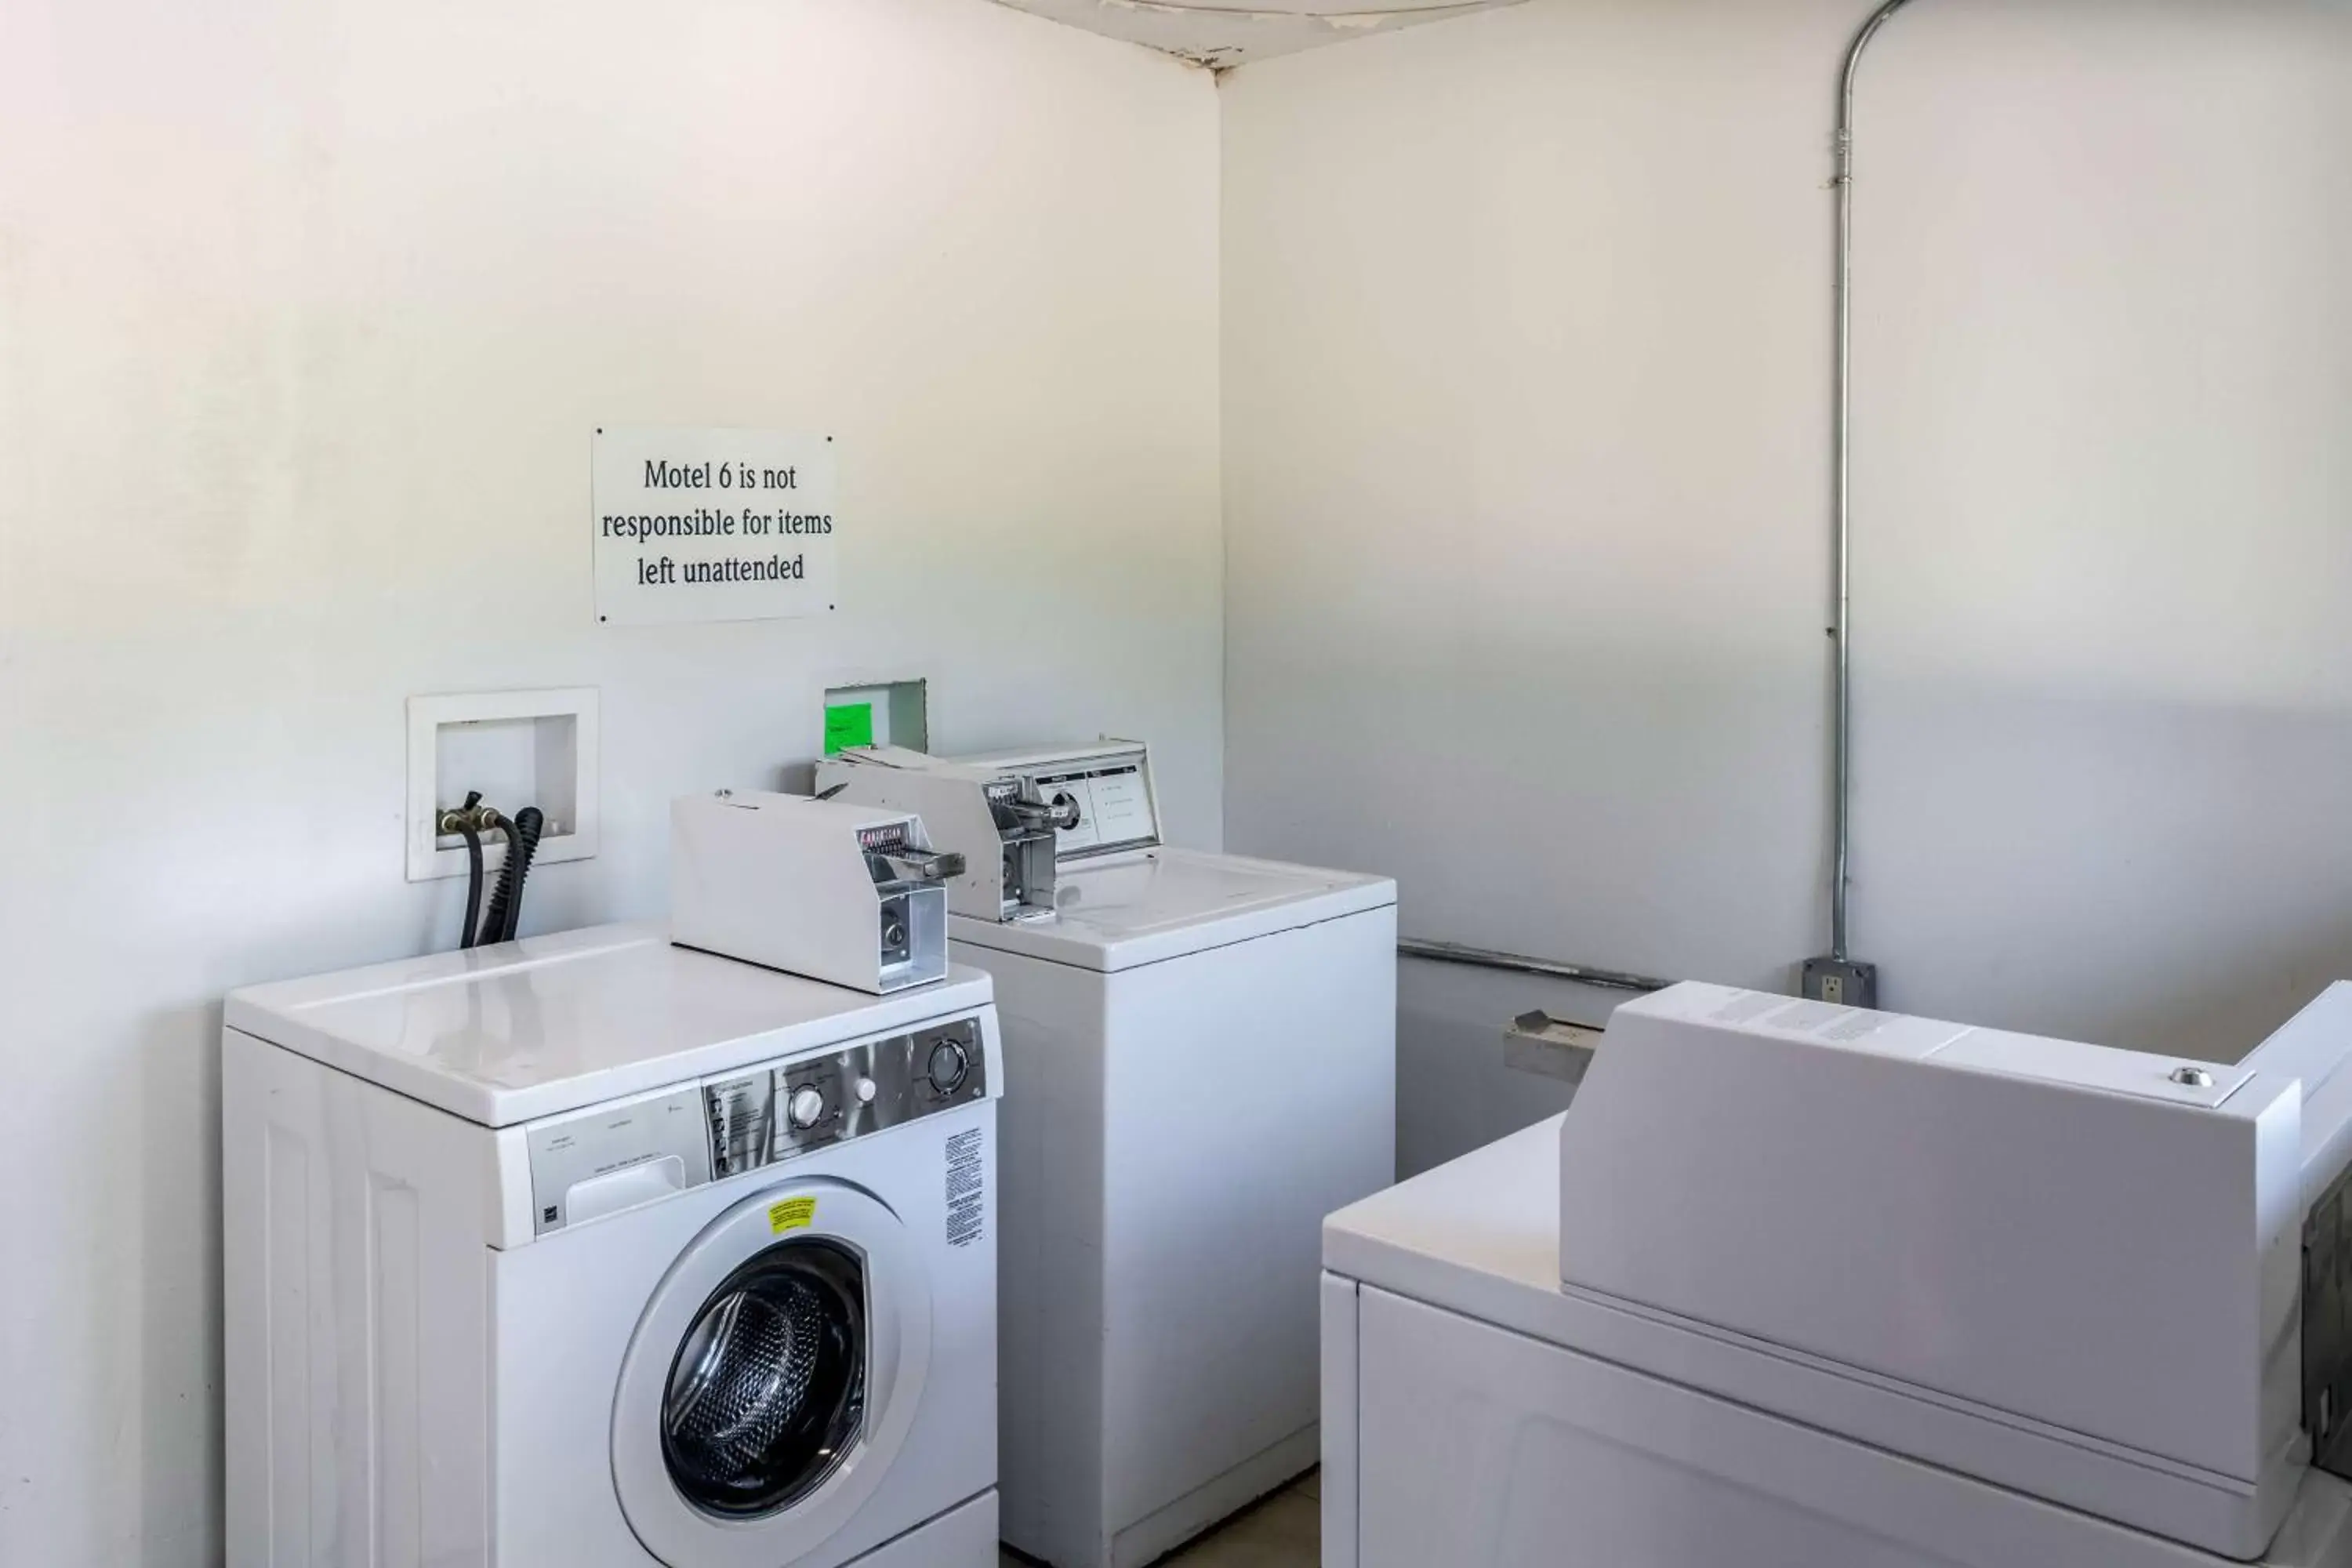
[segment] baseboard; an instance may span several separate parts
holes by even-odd
[[[1129,1526],[1116,1531],[1110,1555],[1111,1568],[1144,1568],[1212,1527],[1313,1468],[1319,1460],[1319,1423],[1312,1423]]]

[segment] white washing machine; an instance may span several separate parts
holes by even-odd
[[[1129,742],[962,760],[1026,775],[1076,819],[1059,830],[1055,917],[1003,922],[950,916],[951,956],[994,975],[1014,1094],[1004,1103],[1002,1469],[1005,1541],[1056,1568],[1125,1568],[1150,1561],[1317,1463],[1318,1227],[1328,1213],[1394,1180],[1395,883],[1389,879],[1162,847],[1145,749]]]
[[[671,946],[660,929],[627,925],[577,931],[238,992],[226,1005],[223,1092],[228,1562],[236,1568],[992,1568],[996,1559],[995,1181],[996,1024],[987,975],[961,969],[937,984],[878,998]]]

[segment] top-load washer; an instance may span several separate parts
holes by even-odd
[[[992,1568],[996,1560],[994,1125],[999,1058],[988,976],[965,968],[933,984],[878,997],[675,946],[658,927],[585,930],[237,992],[226,1003],[223,1089],[228,1563],[235,1565],[475,1568]]]
[[[1391,879],[1165,847],[1145,747],[1110,742],[955,760],[945,766],[996,804],[971,814],[975,836],[1002,832],[1008,856],[1044,812],[1056,839],[1050,914],[1035,907],[1036,876],[994,875],[995,844],[942,839],[982,882],[950,920],[951,957],[993,975],[1014,1094],[1005,1101],[1001,1303],[1003,1530],[1010,1544],[1058,1568],[1142,1564],[1317,1463],[1318,1228],[1325,1214],[1388,1185],[1394,1178],[1395,885]],[[937,835],[955,832],[953,804],[907,782],[931,760],[902,752],[827,764],[818,783],[919,811]]]

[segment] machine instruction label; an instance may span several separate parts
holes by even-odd
[[[592,518],[597,617],[605,625],[665,624],[806,616],[834,610],[836,597],[836,466],[832,438],[741,428],[597,426],[592,437]]]
[[[771,1205],[767,1210],[772,1234],[781,1234],[793,1229],[805,1228],[814,1223],[818,1200],[812,1196],[801,1196],[783,1200]]]
[[[956,1134],[947,1141],[945,1185],[947,1204],[946,1238],[950,1247],[969,1246],[982,1235],[984,1190],[982,1151],[983,1129],[973,1128]]]

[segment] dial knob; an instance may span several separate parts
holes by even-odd
[[[804,1086],[793,1093],[789,1100],[788,1110],[792,1125],[796,1129],[807,1129],[823,1120],[828,1110],[825,1098],[821,1090],[813,1086]]]
[[[935,1093],[944,1096],[954,1091],[964,1080],[969,1066],[965,1051],[958,1042],[949,1039],[936,1043],[929,1055],[927,1070]]]

